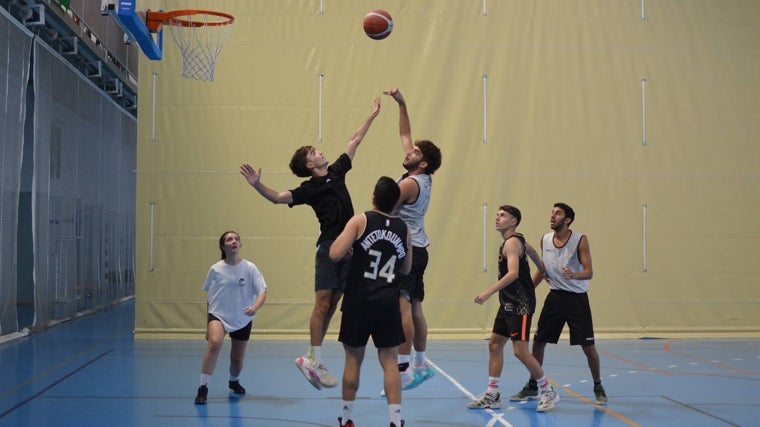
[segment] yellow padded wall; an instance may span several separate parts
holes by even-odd
[[[262,169],[264,183],[277,190],[293,189],[302,181],[288,170],[289,158],[298,146],[314,145],[334,161],[383,89],[400,88],[408,101],[413,137],[431,139],[443,149],[443,165],[435,175],[427,228],[432,241],[424,305],[432,337],[488,335],[497,304],[494,297],[483,307],[472,303],[475,294],[496,280],[496,254],[501,241],[492,226],[497,207],[508,202],[524,213],[519,229],[535,247],[548,228],[552,203],[562,201],[574,207],[578,216],[572,228],[588,235],[595,271],[589,292],[598,336],[759,334],[760,247],[760,95],[760,1],[648,1],[642,15],[640,0],[426,1],[388,0],[380,3],[395,18],[393,35],[378,42],[364,36],[360,20],[378,3],[365,0],[228,0],[203,4],[235,15],[234,28],[218,59],[213,83],[181,79],[181,57],[167,32],[162,61],[140,60],[137,186],[137,295],[136,332],[138,337],[202,337],[205,325],[205,294],[200,288],[210,265],[220,258],[216,239],[229,228],[242,235],[244,257],[259,265],[269,285],[269,299],[254,323],[255,333],[277,336],[306,336],[313,299],[313,254],[319,226],[310,207],[274,205],[261,198],[238,173],[244,161]],[[382,97],[382,109],[357,153],[348,183],[357,213],[369,208],[372,186],[380,175],[400,177],[403,154],[398,137],[398,108],[391,98]],[[199,6],[164,0],[164,10]],[[545,283],[538,289],[539,307],[547,291]],[[330,327],[337,333],[339,312]]]

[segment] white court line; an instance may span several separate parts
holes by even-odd
[[[475,400],[476,396],[463,386],[454,378],[442,369],[428,358],[426,357],[427,364],[437,371],[440,375],[444,377],[471,400]],[[484,409],[485,412],[489,413],[492,417],[490,421],[486,425],[486,427],[493,427],[498,423],[506,427],[515,427],[503,418],[504,413],[498,413],[490,409]]]

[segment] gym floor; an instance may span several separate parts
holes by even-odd
[[[229,342],[225,343],[210,387],[208,405],[193,405],[205,343],[201,337],[196,340],[133,340],[134,303],[133,299],[113,307],[0,345],[0,426],[117,427],[146,426],[271,427],[336,426],[340,410],[340,388],[317,390],[307,383],[292,361],[306,350],[307,341],[266,340],[252,335],[241,380],[249,393],[239,400],[229,396],[227,387]],[[755,394],[760,378],[760,339],[746,339],[659,339],[597,340],[609,406],[594,405],[592,384],[583,352],[564,341],[546,348],[545,371],[562,399],[550,413],[536,413],[536,401],[517,403],[504,401],[500,410],[474,410],[465,408],[470,399],[484,390],[487,380],[487,340],[431,340],[426,351],[437,376],[415,389],[404,392],[402,405],[406,426],[662,426],[754,426],[760,424],[760,401]],[[387,406],[379,394],[382,387],[381,371],[371,342],[362,371],[362,381],[353,417],[357,426],[388,426]],[[509,395],[521,388],[527,378],[527,370],[507,352],[501,383],[503,394]],[[327,367],[340,379],[344,353],[336,339],[326,340],[322,356]]]

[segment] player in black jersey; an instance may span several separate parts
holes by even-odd
[[[335,262],[339,262],[347,256],[351,256],[351,268],[341,307],[342,315],[339,337],[345,348],[345,362],[342,385],[342,416],[338,419],[341,426],[353,426],[352,413],[359,384],[360,370],[370,335],[378,352],[378,357],[384,372],[384,386],[392,426],[401,427],[401,388],[397,365],[398,346],[405,341],[399,303],[399,274],[409,274],[412,261],[411,236],[405,223],[402,219],[390,215],[399,197],[400,192],[398,184],[390,177],[381,177],[375,187],[372,201],[374,209],[352,217],[330,247],[329,257]]]
[[[528,344],[531,322],[536,304],[535,290],[527,258],[531,258],[541,272],[546,270],[536,251],[526,243],[522,234],[515,232],[521,220],[521,212],[515,206],[505,205],[500,207],[496,216],[495,227],[505,240],[499,250],[498,263],[498,281],[475,296],[474,303],[482,304],[498,292],[499,308],[495,319],[489,344],[488,389],[467,406],[473,409],[497,409],[502,405],[499,384],[503,366],[504,346],[511,339],[515,357],[520,360],[537,382],[542,394],[537,408],[538,412],[549,411],[560,399],[548,381],[540,364],[530,352]]]

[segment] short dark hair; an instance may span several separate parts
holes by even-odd
[[[573,208],[568,205],[564,203],[559,202],[554,204],[554,207],[563,210],[565,214],[565,217],[571,219],[570,223],[574,222],[575,214]]]
[[[301,177],[311,177],[311,171],[307,167],[307,156],[315,147],[307,145],[301,147],[296,150],[291,159],[289,166],[291,170],[296,176]]]
[[[513,206],[509,205],[503,205],[498,209],[504,211],[516,218],[517,222],[516,226],[520,224],[521,220],[521,213],[519,209]]]
[[[390,214],[395,206],[400,196],[400,189],[398,184],[392,178],[385,176],[381,176],[377,182],[373,194],[375,207],[379,210],[384,213]]]
[[[420,151],[423,157],[423,161],[427,162],[427,166],[425,169],[425,173],[432,175],[441,165],[442,155],[440,150],[432,141],[426,140],[417,140],[414,144]]]
[[[222,260],[226,259],[226,254],[224,250],[225,239],[227,235],[231,233],[237,235],[239,239],[240,235],[237,232],[230,230],[223,232],[219,239],[219,247],[221,251],[221,258]]]

